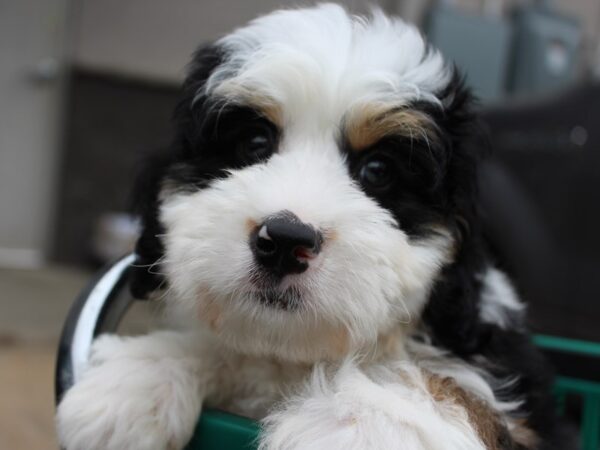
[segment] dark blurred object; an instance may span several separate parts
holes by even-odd
[[[529,305],[532,326],[536,332],[582,339],[600,341],[598,322],[600,315],[600,129],[597,124],[600,113],[600,84],[579,86],[552,98],[527,105],[515,105],[484,111],[484,119],[489,127],[489,136],[495,156],[482,174],[482,193],[486,208],[487,228],[501,263],[515,279],[517,286]]]
[[[515,15],[512,57],[513,61],[510,79],[510,92],[529,94],[541,92],[548,92],[562,86],[568,85],[574,78],[578,53],[582,38],[582,32],[579,22],[574,18],[565,16],[554,11],[544,2],[537,2],[533,5],[525,7]]]
[[[102,216],[108,212],[125,212],[129,210],[130,195],[139,162],[144,154],[168,144],[171,137],[170,118],[176,102],[179,87],[150,83],[107,75],[100,75],[78,70],[72,75],[66,116],[67,124],[66,144],[62,160],[56,230],[52,256],[55,261],[82,266],[103,264],[93,238]]]
[[[427,18],[426,33],[429,40],[436,47],[448,58],[460,67],[477,96],[484,100],[496,100],[504,96],[510,59],[512,24],[497,14],[491,14],[478,15],[455,6],[440,4],[432,8]]]
[[[580,21],[558,12],[546,1],[537,1],[517,6],[512,16],[504,17],[505,6],[499,1],[483,2],[479,13],[442,2],[433,6],[427,16],[425,30],[430,42],[461,69],[477,96],[486,102],[501,100],[509,91],[522,97],[533,94],[552,92],[558,88],[567,86],[574,81],[583,36]]]

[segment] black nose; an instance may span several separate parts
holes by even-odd
[[[319,253],[322,241],[321,233],[303,222],[291,212],[285,212],[269,218],[255,229],[250,238],[250,244],[256,260],[259,264],[278,276],[304,272],[308,267],[310,260]]]

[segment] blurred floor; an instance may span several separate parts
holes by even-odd
[[[70,306],[79,293],[93,276],[89,272],[61,267],[51,267],[38,270],[0,270],[0,449],[23,450],[49,449],[58,448],[54,428],[54,368],[57,345],[62,326]],[[160,305],[137,301],[130,309],[119,327],[119,333],[128,335],[144,333],[161,322]]]
[[[91,276],[85,272],[62,268],[47,268],[39,270],[0,270],[0,399],[0,449],[48,449],[57,448],[53,422],[54,406],[53,380],[56,347],[62,323],[72,301]]]

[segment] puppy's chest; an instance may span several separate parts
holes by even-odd
[[[259,419],[267,415],[268,411],[289,392],[295,389],[309,376],[311,366],[307,365],[284,363],[268,359],[263,359],[240,356],[229,356],[224,358],[222,362],[217,369],[206,399],[206,405],[244,416]]]

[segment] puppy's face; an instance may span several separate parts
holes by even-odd
[[[327,5],[313,9],[278,12],[257,20],[196,54],[178,112],[178,138],[155,176],[157,197],[145,221],[148,229],[139,253],[152,247],[150,260],[160,255],[160,271],[165,275],[171,308],[208,326],[229,345],[246,352],[305,361],[338,357],[371,344],[417,317],[440,268],[453,257],[455,215],[465,188],[459,168],[464,166],[452,127],[462,127],[464,96],[438,53],[427,48],[416,29],[378,14],[368,21],[349,16],[338,6]]]

